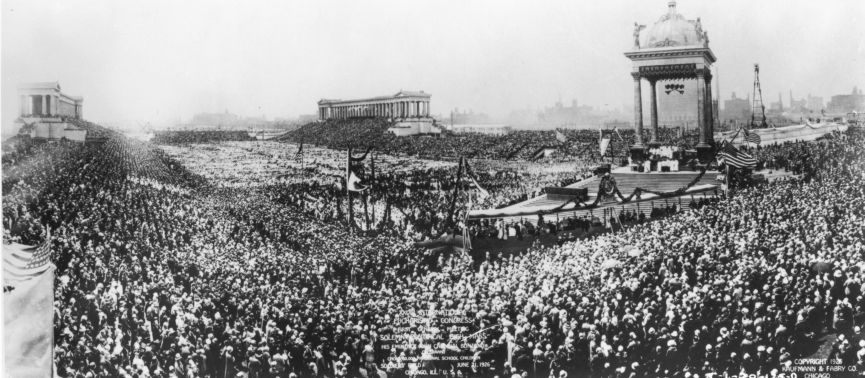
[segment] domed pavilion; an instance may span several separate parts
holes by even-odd
[[[709,47],[709,40],[707,32],[703,30],[700,19],[690,20],[677,12],[675,1],[669,1],[668,11],[649,27],[635,23],[633,38],[633,49],[624,54],[633,62],[634,95],[636,142],[631,148],[631,155],[634,160],[641,161],[645,159],[647,146],[655,146],[659,144],[658,136],[657,83],[663,81],[697,80],[697,125],[699,132],[699,140],[696,146],[701,163],[711,156],[713,141],[713,117],[711,85],[711,66],[717,59]],[[642,134],[643,129],[642,88],[643,79],[650,85],[650,109],[651,135],[648,144],[644,142]],[[667,84],[668,89],[681,90],[685,87],[674,84]]]

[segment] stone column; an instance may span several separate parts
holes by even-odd
[[[713,105],[713,98],[711,82],[712,82],[712,74],[707,72],[706,79],[706,89],[707,97],[706,103],[707,117],[706,115],[707,124],[706,143],[710,145],[714,145],[714,121],[715,121]]]
[[[41,98],[41,105],[42,103],[41,110],[41,115],[44,116],[48,114],[47,107],[46,95],[42,95]]]
[[[641,87],[641,77],[639,72],[632,72],[632,76],[634,80],[634,124],[636,139],[632,148],[636,149],[637,148],[641,149],[644,147],[642,134],[643,130],[642,108]]]
[[[702,69],[698,69],[696,73],[697,79],[697,99],[698,103],[697,106],[698,112],[697,116],[699,134],[699,138],[697,146],[698,149],[703,148],[708,148],[709,146],[706,142],[707,122],[706,118],[705,97],[706,92],[705,83],[706,85],[705,77],[705,73]]]
[[[651,89],[651,94],[650,99],[651,103],[650,107],[651,121],[651,138],[649,144],[652,145],[657,145],[661,143],[658,140],[658,120],[657,99],[656,80],[652,79],[654,80],[649,80]]]

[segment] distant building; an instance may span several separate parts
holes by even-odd
[[[441,129],[436,126],[430,115],[430,101],[431,95],[422,91],[416,92],[402,90],[393,95],[350,100],[328,99],[321,99],[318,103],[318,119],[323,122],[329,120],[342,120],[364,118],[376,118],[390,120],[395,124],[387,130],[398,136],[424,134],[441,134]]]
[[[457,125],[472,124],[476,125],[481,124],[488,124],[492,122],[490,116],[484,113],[476,113],[472,110],[464,111],[460,111],[457,107],[451,112],[450,119],[450,123],[453,125]]]
[[[778,102],[775,102],[771,103],[768,110],[772,112],[778,113],[782,113],[784,110],[784,108],[782,100],[782,96],[780,92],[779,91],[778,98]]]
[[[594,123],[599,119],[592,115],[593,107],[589,106],[579,106],[577,100],[572,100],[571,106],[564,106],[561,101],[557,101],[554,106],[545,108],[537,117],[539,123],[543,124],[560,126],[559,125]]]
[[[523,109],[515,110],[511,111],[508,116],[506,121],[508,124],[521,126],[534,125],[538,123],[538,112],[535,110],[526,108],[528,109]]]
[[[320,120],[372,117],[380,117],[405,119],[410,118],[429,118],[430,95],[423,92],[400,91],[394,95],[349,100],[329,99],[321,99],[318,103]]]
[[[811,111],[819,111],[823,109],[824,107],[823,97],[815,96],[811,96],[811,94],[808,94],[807,99],[807,109]]]
[[[750,119],[751,105],[749,97],[742,99],[737,97],[735,92],[733,92],[730,99],[724,101],[724,107],[722,117],[724,119]]]
[[[20,111],[19,115],[22,117],[37,117],[56,116],[71,117],[81,119],[83,115],[83,98],[79,96],[72,96],[61,92],[61,88],[58,82],[48,82],[30,83],[19,85],[18,92],[20,99]]]
[[[832,96],[826,107],[827,112],[832,113],[847,113],[855,111],[857,112],[861,112],[865,111],[865,96],[858,87],[854,87],[851,94],[843,95],[838,95]]]
[[[795,100],[793,96],[792,89],[789,95],[789,101],[790,105],[789,106],[790,111],[795,112],[808,112],[808,103],[807,99]]]
[[[83,113],[83,98],[78,96],[72,96],[62,92],[59,82],[50,82],[28,83],[19,85],[18,92],[20,103],[19,118],[15,121],[19,128],[19,135],[23,134],[35,139],[52,140],[59,140],[63,139],[82,142],[95,140],[96,135],[88,136],[88,130],[79,126],[89,124],[81,120]],[[98,139],[102,139],[101,135]]]

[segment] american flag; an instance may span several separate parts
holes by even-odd
[[[3,256],[5,279],[4,285],[24,282],[40,275],[51,267],[50,257],[51,255],[51,236],[49,231],[42,245],[38,246],[29,246],[15,243],[7,245],[3,245]]]
[[[761,142],[761,137],[757,134],[756,133],[745,130],[745,134],[744,139],[746,142],[753,143],[759,145]]]
[[[756,159],[751,155],[746,152],[737,149],[729,143],[726,143],[718,155],[718,159],[723,161],[731,166],[739,168],[752,168],[756,167]]]

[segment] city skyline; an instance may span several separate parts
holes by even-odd
[[[456,2],[411,2],[376,1],[360,4],[340,1],[279,3],[255,2],[241,6],[226,2],[58,2],[4,1],[2,25],[2,120],[4,136],[10,134],[17,107],[16,86],[22,82],[59,81],[65,92],[85,97],[85,119],[124,126],[147,122],[157,126],[191,118],[194,114],[223,111],[271,119],[313,114],[320,98],[359,98],[391,94],[401,90],[422,90],[431,94],[431,114],[447,115],[453,108],[470,109],[497,117],[507,116],[511,111],[550,106],[560,99],[577,99],[581,105],[619,109],[631,101],[630,62],[622,54],[631,48],[633,22],[650,25],[666,12],[667,1],[590,3]],[[700,17],[715,55],[721,102],[735,92],[742,97],[751,90],[753,63],[760,63],[765,103],[773,102],[775,94],[793,92],[797,99],[809,94],[829,99],[832,95],[849,93],[853,86],[865,87],[865,71],[859,68],[865,60],[865,26],[839,14],[865,14],[865,2],[839,1],[826,4],[798,0],[788,4],[678,0],[678,11],[690,20]]]

